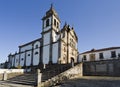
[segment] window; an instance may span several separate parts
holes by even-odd
[[[47,19],[46,22],[46,27],[49,26],[49,19]]]
[[[57,28],[59,28],[59,23],[57,21]]]
[[[35,48],[38,48],[38,45],[36,45]]]
[[[86,60],[86,55],[83,55],[83,60],[86,61],[87,59]]]
[[[30,54],[27,55],[30,56]]]
[[[37,53],[39,52],[35,52],[35,55],[39,54]]]
[[[54,19],[54,24],[56,27],[56,19]]]
[[[116,52],[115,51],[111,51],[111,58],[117,57],[116,56]]]
[[[120,58],[120,53],[118,53],[118,57]]]
[[[21,58],[22,61],[25,59]]]
[[[103,53],[99,53],[99,59],[104,59]]]

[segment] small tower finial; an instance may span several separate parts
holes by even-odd
[[[53,3],[51,3],[51,9],[53,9]]]
[[[64,27],[68,26],[67,25],[67,22],[65,21]]]
[[[67,22],[65,20],[65,25],[67,25]]]
[[[72,29],[74,29],[74,24],[72,24]]]

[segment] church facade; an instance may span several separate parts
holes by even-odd
[[[78,53],[77,42],[78,44],[78,39],[73,27],[71,28],[69,25],[65,24],[61,30],[60,27],[60,23],[61,25],[60,19],[58,15],[52,5],[51,5],[50,9],[47,11],[45,15],[42,19],[42,27],[41,38],[39,38],[30,42],[27,43],[20,46],[19,47],[19,52],[17,52],[13,54],[9,54],[8,59],[9,63],[9,67],[16,67],[20,66],[24,68],[29,67],[29,68],[33,67],[37,67],[48,64],[67,64],[73,62],[77,62]]]

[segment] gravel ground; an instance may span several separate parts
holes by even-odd
[[[103,77],[97,76],[85,76],[83,77],[72,79],[68,81],[63,82],[61,85],[57,86],[54,87],[120,87],[120,77],[105,77],[101,76]]]

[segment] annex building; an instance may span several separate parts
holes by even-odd
[[[120,59],[120,47],[110,47],[106,48],[98,49],[93,49],[89,51],[84,52],[79,54],[79,62],[88,61],[96,61],[107,60]]]
[[[61,25],[60,19],[57,13],[53,7],[52,4],[50,8],[42,19],[42,28],[41,37],[37,39],[19,46],[19,52],[17,52],[13,54],[10,53],[8,57],[9,64],[9,68],[21,66],[23,68],[27,68],[36,67],[36,68],[44,65],[53,64],[65,64],[73,62],[77,62],[78,50],[77,46],[78,40],[78,39],[73,27],[72,28],[67,24],[64,25],[63,28],[60,28],[60,23]]]

